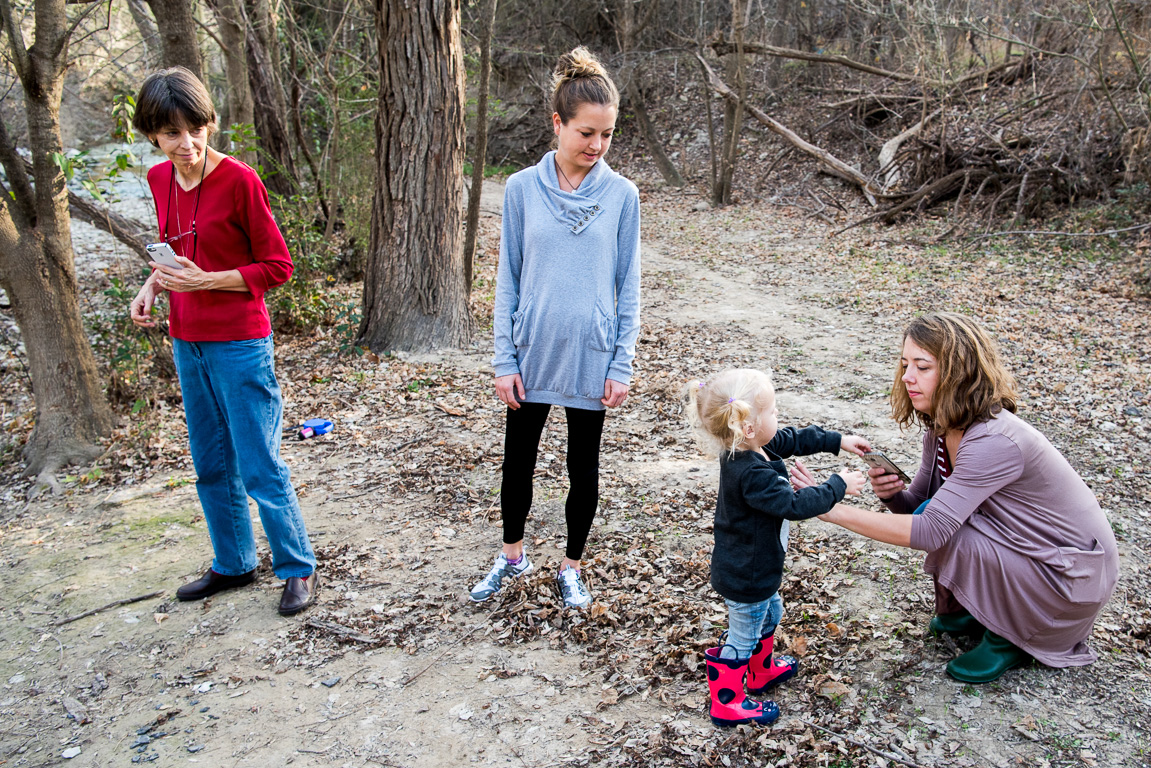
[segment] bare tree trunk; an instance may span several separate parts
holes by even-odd
[[[12,148],[6,131],[0,131],[0,159],[9,180],[9,190],[0,185],[0,285],[8,295],[27,351],[37,410],[37,424],[24,450],[27,475],[38,475],[37,488],[56,485],[53,475],[60,467],[72,462],[89,461],[101,453],[97,441],[111,432],[112,416],[80,316],[65,179],[50,157],[63,150],[59,124],[59,111],[68,56],[69,23],[65,13],[65,0],[35,0],[35,45],[26,49],[20,21],[15,18],[9,0],[0,0],[0,11],[7,34],[10,60],[22,85],[33,163],[32,181]]]
[[[476,132],[473,155],[473,168],[469,193],[464,244],[464,279],[467,292],[470,297],[473,278],[479,214],[486,160],[488,127],[487,116],[491,66],[491,48],[498,0],[487,0],[483,12],[484,26],[480,41],[480,67],[477,99]]]
[[[298,191],[297,175],[287,122],[288,111],[284,91],[279,76],[279,64],[278,47],[275,42],[275,23],[266,0],[247,0],[246,31],[249,82],[254,104],[254,122],[266,163],[264,181],[269,190],[287,198]]]
[[[163,49],[158,30],[155,22],[150,14],[147,0],[127,0],[129,11],[145,46],[145,64],[151,70],[159,67]]]
[[[656,130],[649,117],[640,84],[645,76],[642,64],[637,60],[625,77],[626,82],[625,89],[629,104],[636,117],[647,148],[666,183],[679,188],[684,185],[684,181],[667,154]],[[643,6],[643,12],[637,17],[635,0],[619,0],[616,5],[614,23],[620,48],[625,60],[634,53],[640,32],[646,27],[658,5],[658,0],[649,0]]]
[[[665,182],[671,186],[682,187],[685,183],[682,177],[664,149],[655,126],[651,123],[639,83],[644,73],[642,67],[637,65],[628,80],[626,90],[631,108],[635,114],[644,138],[644,142]]]
[[[255,125],[254,106],[248,71],[244,14],[240,0],[209,0],[224,46],[225,71],[228,87],[228,118],[230,124]],[[239,159],[251,166],[257,165],[257,157],[253,148],[235,154]]]
[[[163,67],[181,66],[185,67],[202,80],[202,59],[197,40],[197,29],[194,13],[189,0],[148,0],[159,30],[162,48],[162,63]]]
[[[459,0],[414,3],[409,0],[375,0],[380,63],[380,95],[376,121],[378,182],[373,204],[370,245],[365,276],[363,317],[357,341],[376,351],[462,345],[470,338],[471,326],[462,260],[460,209],[464,147],[464,73]]]
[[[726,71],[728,79],[733,82],[737,98],[725,100],[724,108],[723,141],[721,153],[719,177],[712,190],[712,204],[717,205],[725,205],[731,203],[735,167],[739,151],[739,145],[743,114],[743,105],[746,99],[746,89],[744,43],[745,16],[746,0],[732,0],[732,32],[735,49],[734,54],[728,57]]]

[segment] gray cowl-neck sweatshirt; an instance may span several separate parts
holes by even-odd
[[[513,174],[506,184],[494,314],[495,355],[492,361],[496,377],[520,373],[526,390],[526,401],[601,411],[606,378],[629,385],[639,328],[640,242],[639,196],[637,187],[599,159],[574,193],[560,190],[552,150],[537,165]]]

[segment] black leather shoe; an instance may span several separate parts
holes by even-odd
[[[318,589],[318,582],[317,575],[315,571],[307,577],[289,577],[285,582],[279,609],[279,613],[284,616],[289,616],[300,612],[311,605],[315,600]]]
[[[204,599],[221,591],[235,588],[251,584],[256,578],[256,569],[239,575],[232,576],[220,574],[210,569],[202,577],[178,588],[176,592],[177,600],[188,601]]]

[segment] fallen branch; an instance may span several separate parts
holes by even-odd
[[[920,75],[902,73],[886,70],[838,55],[821,54],[764,44],[744,43],[742,47],[744,53],[763,55],[822,63],[830,63],[893,80],[920,84],[926,87],[948,89],[997,74],[1013,66],[1026,66],[1026,59],[1004,61],[992,66],[949,81],[926,78]],[[727,41],[721,34],[710,46],[717,56],[735,53],[735,45]]]
[[[1091,237],[1109,236],[1147,229],[1151,229],[1151,222],[1139,225],[1118,229],[1114,229],[1097,232],[1074,232],[1027,230],[1014,230],[965,236],[965,239],[984,239],[1003,236],[1022,235],[1042,236]]]
[[[759,109],[749,104],[742,104],[745,109],[773,132],[782,137],[796,148],[814,158],[832,175],[858,186],[872,207],[877,207],[876,197],[884,196],[881,191],[874,187],[871,181],[859,171],[822,149],[811,144]],[[712,88],[726,99],[736,104],[740,103],[739,97],[723,82],[702,57],[697,52],[696,56],[703,67]]]
[[[158,590],[153,592],[135,597],[122,599],[111,602],[103,606],[55,622],[52,626],[61,626],[118,606],[130,604],[159,596],[164,594],[165,590]]]
[[[891,753],[886,752],[877,749],[832,730],[808,721],[802,718],[796,718],[801,722],[808,726],[824,732],[843,740],[850,744],[866,750],[885,759],[897,762],[910,768],[926,768],[920,764],[907,760],[901,758]]]
[[[374,644],[382,641],[380,639],[357,631],[334,622],[313,618],[309,618],[304,625],[353,640],[357,642]]]
[[[138,255],[146,264],[152,260],[145,248],[145,239],[143,235],[149,231],[145,225],[102,207],[70,190],[68,194],[70,212],[74,218],[82,220],[111,235]]]
[[[68,194],[69,210],[72,215],[110,234],[133,251],[147,263],[152,260],[145,248],[145,235],[150,231],[147,226],[99,205],[69,189]],[[25,159],[24,164],[28,174],[32,173],[32,164]]]
[[[878,157],[879,171],[884,177],[884,191],[888,190],[900,181],[899,167],[895,165],[896,155],[904,142],[920,133],[925,126],[942,112],[942,108],[938,108],[915,124],[884,143]]]

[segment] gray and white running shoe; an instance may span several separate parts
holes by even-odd
[[[587,606],[591,600],[590,594],[580,577],[580,572],[569,565],[555,577],[566,607],[581,609]]]
[[[525,552],[517,564],[510,564],[505,554],[501,552],[487,575],[470,590],[470,601],[475,602],[483,602],[489,599],[499,592],[504,578],[516,578],[524,575],[532,571],[533,567]]]

